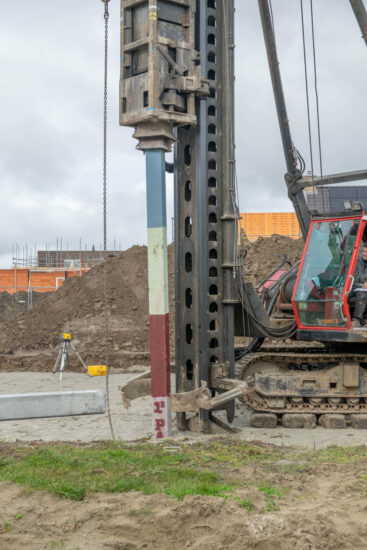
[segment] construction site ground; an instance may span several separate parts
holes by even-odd
[[[26,454],[58,442],[70,442],[76,448],[96,445],[95,441],[109,441],[110,435],[107,415],[56,418],[1,422],[0,430],[0,549],[98,549],[132,550],[144,548],[161,550],[302,549],[365,549],[367,532],[367,430],[286,429],[280,426],[273,429],[255,429],[250,427],[250,411],[239,401],[233,426],[237,431],[233,435],[211,436],[178,431],[174,423],[172,440],[162,444],[162,453],[186,453],[185,449],[201,449],[196,460],[192,458],[192,467],[208,469],[222,479],[236,481],[236,488],[219,496],[189,495],[181,499],[161,493],[149,494],[135,491],[107,493],[88,490],[83,500],[75,501],[45,490],[33,489],[20,479],[11,481],[2,476],[6,464],[16,463],[20,451]],[[43,391],[104,388],[105,377],[88,377],[73,356],[61,382],[51,373],[60,345],[59,332],[71,329],[74,342],[87,364],[104,364],[103,266],[98,266],[80,279],[73,279],[25,313],[7,311],[1,324],[0,349],[0,394]],[[151,435],[151,405],[149,396],[133,402],[130,409],[125,411],[117,388],[149,367],[149,339],[146,252],[145,247],[134,247],[108,262],[108,277],[110,293],[110,363],[111,413],[116,436],[123,448],[144,448]],[[249,245],[247,279],[258,282],[277,264],[279,252],[287,252],[293,262],[299,258],[303,243],[282,237],[274,236]],[[174,327],[173,252],[171,247],[169,254],[171,333],[171,360],[174,361]],[[104,476],[103,468],[91,471],[94,476]],[[96,444],[108,448],[109,443]]]
[[[281,427],[267,429],[263,428],[259,429],[250,427],[251,410],[237,400],[235,420],[231,425],[236,431],[230,438],[250,441],[254,441],[281,446],[302,446],[312,450],[325,448],[331,445],[353,446],[367,444],[367,430],[356,430],[351,428],[336,430],[329,430],[319,427],[312,429],[289,429]],[[97,440],[107,440],[111,438],[107,415],[82,416],[0,422],[0,441],[27,441],[40,440],[49,442],[56,441],[91,442]],[[110,397],[111,413],[116,439],[129,442],[151,437],[152,430],[151,419],[151,398],[145,397],[133,401],[129,410],[123,407],[118,387],[123,385],[147,367],[138,367],[133,374],[110,374]],[[105,377],[91,377],[83,373],[66,372],[61,383],[57,374],[53,375],[50,371],[38,373],[0,373],[0,394],[85,389],[105,389]],[[173,440],[183,442],[206,441],[219,436],[178,431],[174,421],[173,426]],[[172,374],[172,388],[174,388],[174,378]]]
[[[256,429],[249,427],[250,412],[239,402],[233,426],[239,431],[229,437],[178,432],[174,424],[172,440],[162,444],[167,454],[179,452],[198,443],[209,451],[203,467],[238,483],[237,489],[223,496],[188,495],[182,500],[163,494],[146,495],[141,492],[89,493],[79,502],[6,481],[0,482],[0,547],[6,549],[103,549],[107,548],[128,550],[145,548],[162,550],[281,549],[365,549],[367,532],[367,432],[362,430],[288,429]],[[0,423],[0,474],[2,454],[7,455],[26,443],[32,451],[44,442],[60,441],[71,442],[77,446],[111,438],[107,415],[13,421]],[[151,404],[149,396],[135,401],[127,411],[123,408],[117,385],[122,385],[138,373],[110,374],[112,420],[117,439],[131,446],[144,445],[151,435]],[[66,372],[61,382],[49,372],[33,373],[0,373],[1,393],[104,388],[105,377],[89,377],[85,374]],[[237,458],[232,454],[231,446],[241,443],[246,442],[242,452],[236,448]],[[215,447],[219,459],[210,460],[210,454]]]
[[[366,462],[307,463],[304,456],[301,463],[292,459],[292,454],[288,452],[284,460],[277,455],[272,458],[240,463],[234,468],[222,463],[207,465],[211,472],[235,481],[238,487],[224,497],[206,496],[187,496],[182,500],[163,494],[147,495],[139,492],[87,494],[83,501],[71,501],[44,491],[35,491],[7,482],[0,482],[1,521],[0,536],[1,549],[23,549],[32,550],[48,549],[99,550],[105,549],[210,550],[270,550],[365,549],[367,532],[366,505]],[[9,448],[8,456],[17,451]],[[329,460],[333,460],[331,452]]]

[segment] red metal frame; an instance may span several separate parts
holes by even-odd
[[[272,277],[265,281],[258,289],[258,294],[261,295],[262,291],[266,289],[266,290],[270,289],[272,285],[278,281],[282,275],[288,271],[283,269],[280,269],[273,274]]]
[[[327,218],[320,220],[312,220],[303,253],[301,262],[296,281],[292,297],[292,305],[298,329],[312,330],[325,331],[343,331],[351,329],[351,320],[348,301],[348,295],[350,291],[350,284],[348,290],[348,284],[355,270],[358,254],[366,224],[363,211],[362,215],[354,216],[348,216],[336,218]],[[299,314],[296,306],[295,297],[298,287],[300,277],[303,267],[306,254],[308,247],[311,234],[314,224],[337,221],[343,221],[346,220],[361,220],[357,234],[354,248],[347,273],[342,295],[341,300],[343,304],[343,312],[347,319],[345,327],[319,327],[303,325],[300,320]]]
[[[286,273],[286,270],[278,270],[273,274],[271,278],[267,280],[258,288],[257,292],[260,299],[262,299],[262,295],[263,291],[270,290],[275,283],[280,279],[280,277]],[[268,298],[265,302],[266,309],[268,307],[270,298],[268,296]],[[277,300],[277,304],[278,303],[280,298],[280,293]]]

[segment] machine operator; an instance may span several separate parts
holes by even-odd
[[[352,296],[355,296],[355,307],[351,325],[355,328],[359,328],[365,324],[363,317],[367,304],[367,243],[363,243],[362,257],[357,260],[354,276],[354,281],[352,289]]]

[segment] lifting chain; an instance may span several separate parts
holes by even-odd
[[[105,22],[104,45],[104,97],[103,120],[103,239],[104,261],[104,283],[103,287],[104,295],[105,351],[106,377],[106,405],[111,435],[113,440],[115,440],[115,436],[112,421],[110,403],[109,378],[109,314],[110,316],[107,267],[107,178],[107,118],[108,96],[108,31],[109,15],[108,4],[109,0],[102,0],[104,3],[104,18]]]

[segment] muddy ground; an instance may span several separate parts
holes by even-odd
[[[0,483],[0,548],[5,550],[32,549],[98,550],[102,549],[133,550],[142,548],[164,550],[254,550],[366,549],[367,545],[367,464],[363,462],[353,463],[294,464],[288,458],[264,465],[243,464],[227,472],[223,465],[210,464],[241,483],[235,494],[236,498],[252,502],[252,510],[239,506],[237,500],[188,495],[182,502],[162,494],[149,496],[134,492],[119,494],[89,494],[82,502],[72,502],[45,492],[29,490],[7,482]],[[2,324],[0,343],[0,393],[103,388],[106,379],[67,370],[61,383],[51,373],[59,346],[58,333],[66,329],[73,331],[74,341],[87,363],[103,363],[101,340],[103,333],[103,266],[98,266],[81,279],[72,279],[32,310]],[[123,410],[117,387],[136,375],[149,362],[149,348],[146,271],[146,251],[144,247],[135,247],[108,262],[111,314],[111,404],[112,418],[117,438],[127,441],[151,437],[151,408],[150,397],[134,402],[128,411]],[[107,415],[0,422],[0,447],[10,442],[55,441],[90,441],[110,439]],[[313,430],[255,429],[249,427],[250,412],[239,402],[233,427],[238,431],[230,436],[220,436],[231,441],[240,439],[277,445],[286,450],[288,445],[321,450],[331,445],[367,445],[367,432],[355,430],[326,430],[319,427]],[[256,242],[249,251],[248,278],[257,283],[277,264],[279,252],[288,252],[293,262],[299,258],[303,243],[275,236]],[[198,440],[209,445],[217,436],[177,432],[175,424],[172,445],[181,446]],[[261,483],[283,488],[280,496],[268,499],[256,489]],[[171,316],[173,322],[173,257],[170,249],[170,288]],[[79,370],[77,363],[73,362],[70,369]]]
[[[0,548],[36,550],[46,549],[87,550],[113,549],[118,550],[152,549],[165,550],[269,550],[366,549],[367,513],[366,484],[362,482],[360,466],[347,466],[310,468],[296,476],[281,472],[278,465],[273,466],[273,471],[251,466],[240,468],[236,475],[245,484],[236,496],[252,500],[254,508],[250,513],[233,501],[214,497],[188,496],[182,501],[163,495],[148,496],[138,493],[88,495],[83,502],[71,502],[44,492],[30,492],[9,483],[0,483],[0,504],[2,523],[12,527],[0,534]],[[270,483],[287,486],[287,495],[276,500],[277,510],[266,511],[266,501],[250,483],[263,480],[265,476]]]
[[[236,486],[225,498],[206,496],[187,496],[181,501],[163,494],[147,495],[137,492],[102,494],[89,494],[80,502],[71,501],[42,491],[36,491],[6,482],[0,482],[0,547],[6,549],[26,548],[32,550],[49,549],[86,550],[112,549],[119,550],[151,549],[164,550],[276,550],[327,550],[365,549],[367,532],[367,462],[366,455],[355,462],[352,455],[343,463],[332,452],[316,461],[307,454],[297,458],[297,452],[284,448],[281,452],[271,453],[266,460],[260,458],[249,462],[238,456],[234,466],[228,467],[225,462],[207,464],[206,468],[219,473],[223,480],[234,481]],[[10,446],[5,450],[8,457],[14,452]],[[230,440],[224,440],[221,444],[230,447]]]
[[[207,496],[186,496],[183,501],[161,494],[150,496],[135,492],[116,494],[89,494],[82,502],[73,502],[45,492],[35,491],[6,482],[0,483],[0,548],[6,550],[44,550],[60,549],[69,550],[136,550],[145,548],[153,550],[270,550],[365,549],[367,533],[367,461],[347,464],[321,463],[315,466],[306,462],[294,464],[287,454],[286,458],[265,464],[243,464],[229,468],[224,464],[209,464],[211,468],[238,481],[240,485],[229,499]],[[110,438],[107,415],[0,422],[0,446],[5,447],[9,441],[34,445],[34,440],[88,442]],[[320,427],[313,430],[262,429],[258,430],[249,427],[250,412],[239,402],[233,426],[239,431],[231,436],[220,436],[224,444],[239,440],[260,441],[266,445],[277,445],[286,454],[291,444],[297,448],[324,449],[332,445],[367,445],[367,432],[362,430],[326,430]],[[149,397],[134,401],[129,411],[123,410],[117,387],[137,374],[110,374],[112,419],[117,439],[131,441],[151,436],[151,402]],[[49,372],[2,372],[0,376],[1,393],[78,389],[104,388],[105,379],[66,371],[62,383]],[[182,447],[198,440],[207,445],[215,444],[219,436],[178,432],[174,423],[173,439],[167,443],[168,448]],[[280,488],[281,494],[269,497],[259,491],[259,486]],[[251,502],[251,509],[239,505],[240,501]]]

